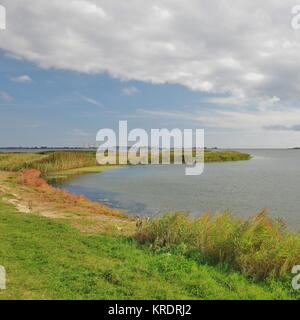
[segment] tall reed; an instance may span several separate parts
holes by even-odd
[[[229,212],[220,213],[215,215],[205,214],[195,219],[191,219],[185,214],[167,214],[160,218],[145,221],[139,226],[136,236],[138,242],[151,244],[154,249],[169,249],[180,246],[186,248],[184,253],[198,252],[202,260],[209,263],[223,263],[241,271],[246,274],[251,276],[256,279],[265,279],[269,277],[280,278],[291,272],[292,267],[300,263],[300,235],[287,230],[285,224],[280,221],[274,221],[268,217],[266,210],[263,211],[251,218],[244,220],[235,217]]]

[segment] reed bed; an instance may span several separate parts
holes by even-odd
[[[73,169],[98,166],[99,165],[96,160],[96,155],[95,151],[55,151],[53,152],[31,153],[10,153],[0,154],[0,170],[13,171],[19,171],[25,169],[38,169],[43,175],[50,173]],[[235,151],[213,151],[205,150],[205,162],[222,162],[227,161],[248,160],[252,157],[248,154]],[[174,160],[174,152],[171,152],[170,159],[172,164]],[[161,154],[160,159],[161,161]]]
[[[84,167],[95,166],[97,165],[95,152],[89,151],[66,151],[68,152],[54,151],[56,152],[34,153],[13,153],[0,155],[0,170],[15,171],[19,171],[25,169],[34,169],[39,170],[42,174],[46,174],[52,172],[60,171]]]
[[[195,219],[191,219],[185,214],[167,214],[160,218],[141,222],[136,235],[137,240],[143,244],[150,244],[155,250],[182,250],[185,255],[189,255],[195,257],[199,262],[215,264],[221,263],[242,272],[247,275],[252,277],[257,280],[263,280],[269,278],[281,278],[291,273],[292,267],[300,263],[300,234],[289,231],[286,226],[282,221],[269,219],[266,209],[253,217],[246,220],[242,220],[234,216],[230,212],[220,213],[215,215],[205,214]]]

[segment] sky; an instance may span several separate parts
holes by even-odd
[[[129,128],[143,128],[147,130],[160,128],[205,129],[206,146],[229,148],[282,148],[300,146],[300,29],[293,28],[291,22],[296,18],[295,1],[266,0],[262,1],[230,0],[126,0],[0,0],[0,4],[6,8],[6,30],[0,30],[0,147],[17,146],[86,146],[95,144],[97,131],[104,128],[117,129],[119,120],[127,120]]]

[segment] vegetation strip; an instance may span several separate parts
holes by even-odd
[[[103,166],[98,165],[96,161],[96,153],[92,151],[70,151],[66,152],[58,151],[50,152],[34,153],[0,153],[0,170],[13,171],[18,171],[24,169],[38,169],[43,175],[56,173],[73,170],[81,172],[88,171],[93,172],[99,170],[103,170]],[[248,154],[235,151],[215,151],[205,150],[205,162],[220,162],[231,161],[248,160],[252,157]],[[106,169],[111,166],[104,166]]]

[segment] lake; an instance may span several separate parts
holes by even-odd
[[[154,216],[167,211],[188,211],[194,215],[208,211],[214,212],[228,209],[237,215],[243,217],[249,217],[263,208],[268,208],[271,217],[282,217],[292,227],[300,229],[300,150],[267,150],[239,150],[253,154],[253,159],[249,161],[214,163],[206,164],[204,173],[199,176],[185,176],[184,166],[180,165],[160,166],[125,166],[102,173],[86,174],[64,183],[59,186],[76,194],[83,194],[93,200],[102,202],[112,207],[125,210],[129,213],[150,216]]]

